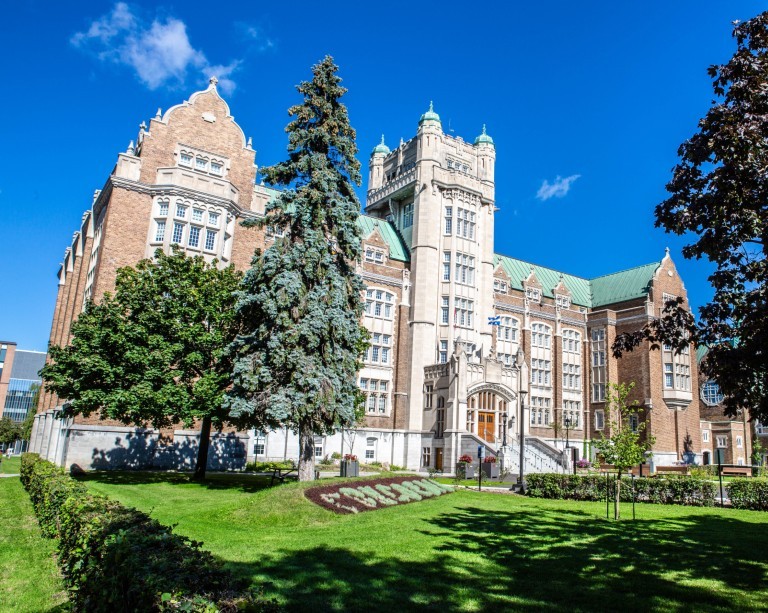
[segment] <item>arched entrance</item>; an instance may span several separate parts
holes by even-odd
[[[469,396],[467,404],[467,430],[482,439],[493,444],[500,444],[504,434],[504,414],[509,420],[510,396],[498,389],[483,387],[476,390]]]

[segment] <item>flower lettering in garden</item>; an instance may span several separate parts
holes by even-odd
[[[439,484],[429,479],[414,477],[396,477],[398,478],[369,480],[350,483],[338,483],[333,485],[310,488],[304,493],[308,498],[317,504],[337,513],[355,513],[424,500],[451,492],[453,488]]]

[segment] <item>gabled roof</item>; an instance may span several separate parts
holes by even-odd
[[[594,308],[643,297],[648,294],[653,277],[661,262],[655,262],[623,271],[602,276],[590,280],[592,291],[592,307]]]
[[[389,251],[390,258],[399,261],[408,262],[410,259],[409,253],[404,243],[392,224],[386,220],[361,214],[358,218],[358,224],[362,232],[363,237],[369,236],[374,229],[378,229],[382,237],[387,244]]]
[[[648,294],[652,280],[661,262],[656,262],[623,271],[589,279],[574,276],[503,255],[494,254],[494,266],[500,265],[510,278],[510,286],[522,291],[522,281],[529,276],[532,268],[544,288],[543,295],[554,299],[552,290],[557,286],[561,278],[572,294],[571,301],[577,305],[595,308],[643,297]]]
[[[513,289],[523,290],[522,281],[530,275],[532,266],[538,280],[543,285],[543,295],[554,299],[552,289],[557,286],[562,275],[563,281],[570,291],[572,295],[571,299],[573,303],[583,306],[591,307],[591,294],[588,280],[559,272],[552,269],[532,264],[521,260],[498,254],[494,254],[494,268],[500,264],[510,278],[510,284]]]

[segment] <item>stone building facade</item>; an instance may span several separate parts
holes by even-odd
[[[359,219],[364,253],[358,270],[366,284],[364,323],[372,335],[358,383],[366,396],[366,422],[359,430],[316,439],[316,456],[353,452],[365,459],[418,469],[437,468],[450,471],[460,456],[484,447],[487,455],[501,455],[515,473],[522,424],[527,471],[566,470],[565,446],[572,447],[578,457],[593,457],[592,441],[609,427],[605,405],[610,383],[635,381],[634,395],[656,440],[653,463],[664,464],[680,461],[687,450],[700,459],[702,449],[696,364],[691,351],[678,355],[645,346],[617,361],[609,350],[617,334],[637,328],[658,314],[669,297],[686,297],[685,287],[668,252],[656,262],[589,280],[495,253],[495,145],[485,130],[471,143],[446,133],[432,106],[419,120],[414,136],[391,151],[382,141],[371,153],[365,210]],[[258,184],[254,150],[212,82],[210,87],[141,126],[137,141],[118,156],[114,171],[94,199],[64,255],[50,341],[58,345],[69,341],[71,324],[88,299],[96,299],[114,287],[116,271],[175,243],[190,253],[246,269],[256,248],[264,249],[280,238],[278,229],[243,229],[241,220],[262,216],[275,191]],[[61,420],[55,417],[62,400],[47,393],[41,399],[32,446],[65,466],[187,466],[197,444],[195,431],[157,432],[94,419]],[[213,467],[238,467],[248,458],[269,459],[298,456],[298,445],[292,432],[255,432],[215,434]]]

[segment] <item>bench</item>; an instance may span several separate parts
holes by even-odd
[[[724,476],[743,476],[752,477],[752,471],[751,467],[743,466],[727,467],[723,466],[721,469],[721,474]]]
[[[284,483],[286,479],[290,476],[298,476],[298,469],[294,467],[295,468],[275,468],[272,472],[271,482],[270,485],[274,485],[276,478],[280,483]]]
[[[655,472],[657,474],[676,474],[689,475],[689,466],[685,465],[679,466],[657,466]]]

